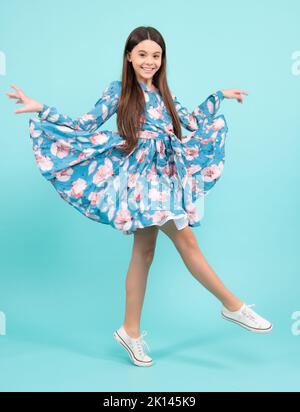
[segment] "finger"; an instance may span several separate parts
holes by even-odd
[[[11,85],[11,87],[12,87],[18,92],[20,96],[24,95],[23,91],[17,86],[15,85]]]
[[[13,112],[16,114],[27,112],[27,110],[23,108],[24,109],[20,108],[22,109],[18,109]]]
[[[20,89],[17,85],[14,84],[10,85],[10,86],[16,90],[20,90]]]
[[[4,93],[9,96],[8,97],[13,98],[17,98],[20,96],[18,96],[14,93],[8,92]]]

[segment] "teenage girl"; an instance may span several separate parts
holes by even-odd
[[[200,219],[197,212],[196,201],[207,194],[219,179],[222,173],[225,155],[225,140],[228,128],[224,116],[216,114],[223,99],[235,99],[241,104],[247,92],[240,89],[219,90],[212,94],[191,113],[180,102],[168,87],[166,72],[166,46],[162,36],[154,27],[138,27],[131,32],[126,42],[123,56],[122,79],[112,81],[105,89],[91,110],[75,120],[57,111],[55,107],[40,103],[29,97],[16,85],[11,86],[16,90],[5,94],[23,104],[15,113],[37,112],[37,117],[31,117],[29,121],[30,137],[37,166],[44,177],[48,180],[63,199],[87,217],[97,222],[107,224],[127,235],[134,234],[133,249],[126,280],[126,308],[124,322],[114,333],[115,338],[126,350],[133,364],[140,366],[151,366],[153,361],[146,351],[147,342],[143,339],[147,332],[140,333],[140,323],[148,273],[153,259],[157,236],[159,229],[171,239],[191,274],[222,303],[221,313],[224,318],[253,332],[264,333],[272,331],[272,324],[260,316],[248,305],[227,289],[204,257],[191,227],[200,226]],[[118,132],[97,129],[116,112]],[[181,125],[191,132],[187,135],[181,136]]]

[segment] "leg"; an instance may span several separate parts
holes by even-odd
[[[154,255],[155,248],[158,231],[158,227],[154,225],[147,228],[137,229],[134,235],[134,241],[131,259],[126,280],[126,304],[125,319],[123,325],[129,336],[136,338],[140,336],[140,321],[146,286],[147,277]]]
[[[169,220],[163,225],[159,227],[173,242],[181,256],[185,264],[193,276],[204,286],[211,292],[230,310],[237,310],[242,306],[243,302],[236,297],[226,288],[217,275],[210,266],[203,255],[198,245],[196,237],[190,227],[186,227],[182,230],[178,230],[173,220]]]

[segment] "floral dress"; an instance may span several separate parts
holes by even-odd
[[[136,229],[163,224],[172,218],[178,230],[188,226],[200,226],[200,219],[195,202],[207,194],[219,179],[223,171],[225,152],[225,139],[228,128],[223,115],[216,115],[224,96],[221,90],[212,94],[191,113],[182,105],[172,92],[172,98],[182,126],[191,132],[180,140],[174,133],[171,117],[167,111],[158,88],[150,90],[145,83],[139,82],[145,98],[145,108],[136,148],[126,155],[120,148],[126,143],[117,131],[105,130],[98,130],[117,110],[122,88],[122,81],[114,80],[105,89],[91,111],[73,120],[67,115],[58,113],[57,109],[44,104],[42,109],[36,116],[29,119],[30,139],[37,165],[42,175],[48,180],[63,199],[87,217],[97,222],[107,224],[126,234],[133,234]]]

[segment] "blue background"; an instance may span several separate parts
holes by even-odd
[[[0,310],[5,313],[7,325],[6,336],[0,336],[0,391],[41,391],[251,391],[300,390],[300,335],[292,334],[292,314],[300,309],[299,292],[299,140],[300,117],[299,112],[300,65],[291,56],[300,49],[300,4],[297,0],[248,2],[215,0],[214,2],[190,0],[184,2],[152,0],[151,6],[137,1],[91,1],[79,2],[56,0],[49,2],[15,0],[1,4],[0,48],[6,57],[6,74],[0,76],[1,136],[1,159]],[[188,271],[171,241],[160,231],[154,261],[150,270],[140,330],[148,330],[146,339],[156,364],[149,368],[134,367],[123,350],[114,340],[112,334],[123,322],[125,303],[125,278],[130,258],[133,237],[86,218],[62,200],[41,175],[36,165],[29,139],[28,120],[32,113],[14,115],[17,105],[4,94],[15,83],[30,97],[75,117],[90,110],[110,81],[120,79],[123,48],[130,32],[139,25],[155,26],[163,35],[167,45],[167,72],[170,88],[191,111],[217,89],[242,88],[250,92],[243,105],[226,98],[220,110],[226,117],[229,126],[224,173],[206,200],[204,220],[201,227],[193,229],[203,253],[227,287],[249,304],[256,303],[256,311],[274,323],[272,334],[256,335],[225,321],[220,317],[220,302],[195,280]],[[105,129],[116,129],[115,116],[105,124]]]

